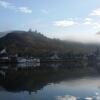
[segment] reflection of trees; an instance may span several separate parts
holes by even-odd
[[[27,69],[20,68],[16,70],[6,70],[6,75],[4,79],[0,74],[0,85],[6,89],[8,91],[16,92],[20,91],[24,91],[25,90],[31,92],[31,91],[36,92],[36,91],[41,89],[49,83],[57,83],[67,79],[80,77],[90,75],[94,75],[99,73],[98,66],[85,66],[81,64],[70,63],[66,64],[62,63],[64,64],[56,64],[58,63],[51,64],[43,63],[45,64],[40,64],[42,65],[37,67],[30,69],[32,68],[25,68]]]

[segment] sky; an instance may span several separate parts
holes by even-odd
[[[58,38],[64,40],[68,40],[86,42],[100,42],[100,35],[95,34],[100,31],[100,0],[0,0],[0,31],[20,30],[24,30],[28,31],[30,27],[32,30],[36,30],[49,37],[54,38]]]

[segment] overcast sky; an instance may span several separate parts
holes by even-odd
[[[0,0],[0,31],[19,30],[28,30],[29,28],[36,29],[41,32],[48,37],[57,38],[68,40],[72,40],[86,42],[100,42],[100,36],[95,34],[97,33],[96,32],[100,31],[100,0]]]

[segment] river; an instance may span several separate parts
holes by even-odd
[[[1,65],[0,72],[0,100],[100,100],[100,68],[99,64],[92,64],[74,63],[45,63],[41,64],[37,64],[37,66],[33,65],[29,66],[19,65]]]

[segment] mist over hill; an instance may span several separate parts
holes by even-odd
[[[4,48],[5,48],[9,51],[7,52],[13,53],[11,52],[16,53],[18,53],[20,55],[27,55],[42,56],[46,56],[54,52],[58,52],[59,54],[72,53],[86,53],[94,51],[98,48],[100,48],[100,44],[86,44],[75,42],[68,41],[64,41],[57,39],[52,39],[47,37],[43,35],[39,32],[35,31],[31,31],[32,30],[28,31],[14,31],[6,33],[6,35],[0,38],[0,50]]]

